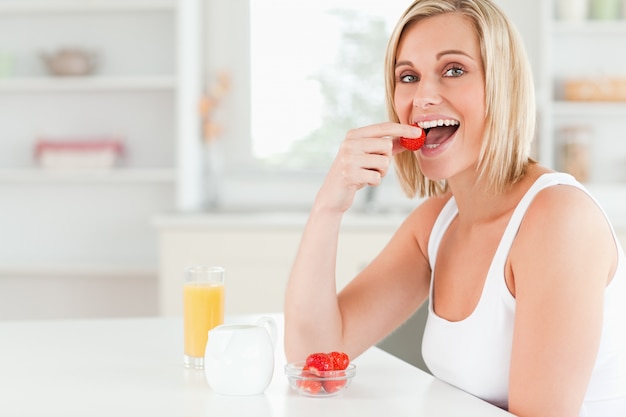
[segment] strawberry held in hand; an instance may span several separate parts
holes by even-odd
[[[426,133],[424,129],[422,129],[422,133],[420,137],[416,138],[410,138],[400,137],[400,144],[406,149],[410,151],[416,151],[420,149],[424,145],[426,137]]]

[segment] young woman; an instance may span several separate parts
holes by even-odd
[[[517,33],[501,10],[489,0],[417,0],[404,13],[391,37],[386,62],[387,101],[391,121],[353,129],[347,135],[313,205],[288,285],[285,309],[285,350],[289,360],[301,360],[314,351],[342,350],[354,358],[394,330],[428,299],[429,313],[423,341],[423,356],[430,370],[437,377],[523,417],[626,416],[626,338],[622,335],[626,317],[626,258],[604,213],[585,189],[573,177],[544,168],[528,157],[534,132],[534,92],[529,66]],[[359,188],[378,185],[395,159],[399,179],[408,196],[426,198],[406,219],[382,252],[340,292],[336,294],[335,263],[340,222]],[[415,152],[402,149],[400,137],[419,137],[423,129],[427,134],[424,146]]]

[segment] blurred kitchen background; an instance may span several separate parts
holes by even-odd
[[[388,33],[410,0],[326,0],[301,2],[289,0],[0,0],[0,319],[144,316],[180,314],[183,271],[192,264],[219,264],[227,269],[227,313],[272,312],[281,310],[284,287],[308,209],[346,129],[385,120],[382,64]],[[595,193],[623,237],[626,225],[626,3],[621,0],[497,0],[519,28],[531,59],[536,80],[539,122],[534,154],[544,164],[573,173]],[[404,198],[392,174],[380,188],[360,192],[355,207],[347,214],[341,241],[337,285],[341,287],[381,249],[407,212],[420,202]]]

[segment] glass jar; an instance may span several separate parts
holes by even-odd
[[[620,18],[621,0],[591,0],[590,5],[590,18],[597,20],[612,20]]]
[[[579,182],[586,182],[589,178],[589,144],[591,140],[592,133],[591,128],[584,126],[568,126],[560,129],[559,132],[560,151],[559,158],[559,170],[570,174],[576,178]]]

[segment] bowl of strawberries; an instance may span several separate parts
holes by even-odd
[[[315,353],[311,354],[303,361],[288,363],[285,367],[285,372],[287,376],[291,387],[299,394],[312,397],[324,397],[335,396],[343,392],[349,385],[356,373],[356,366],[350,362],[348,355],[342,352],[332,352],[328,353]]]

